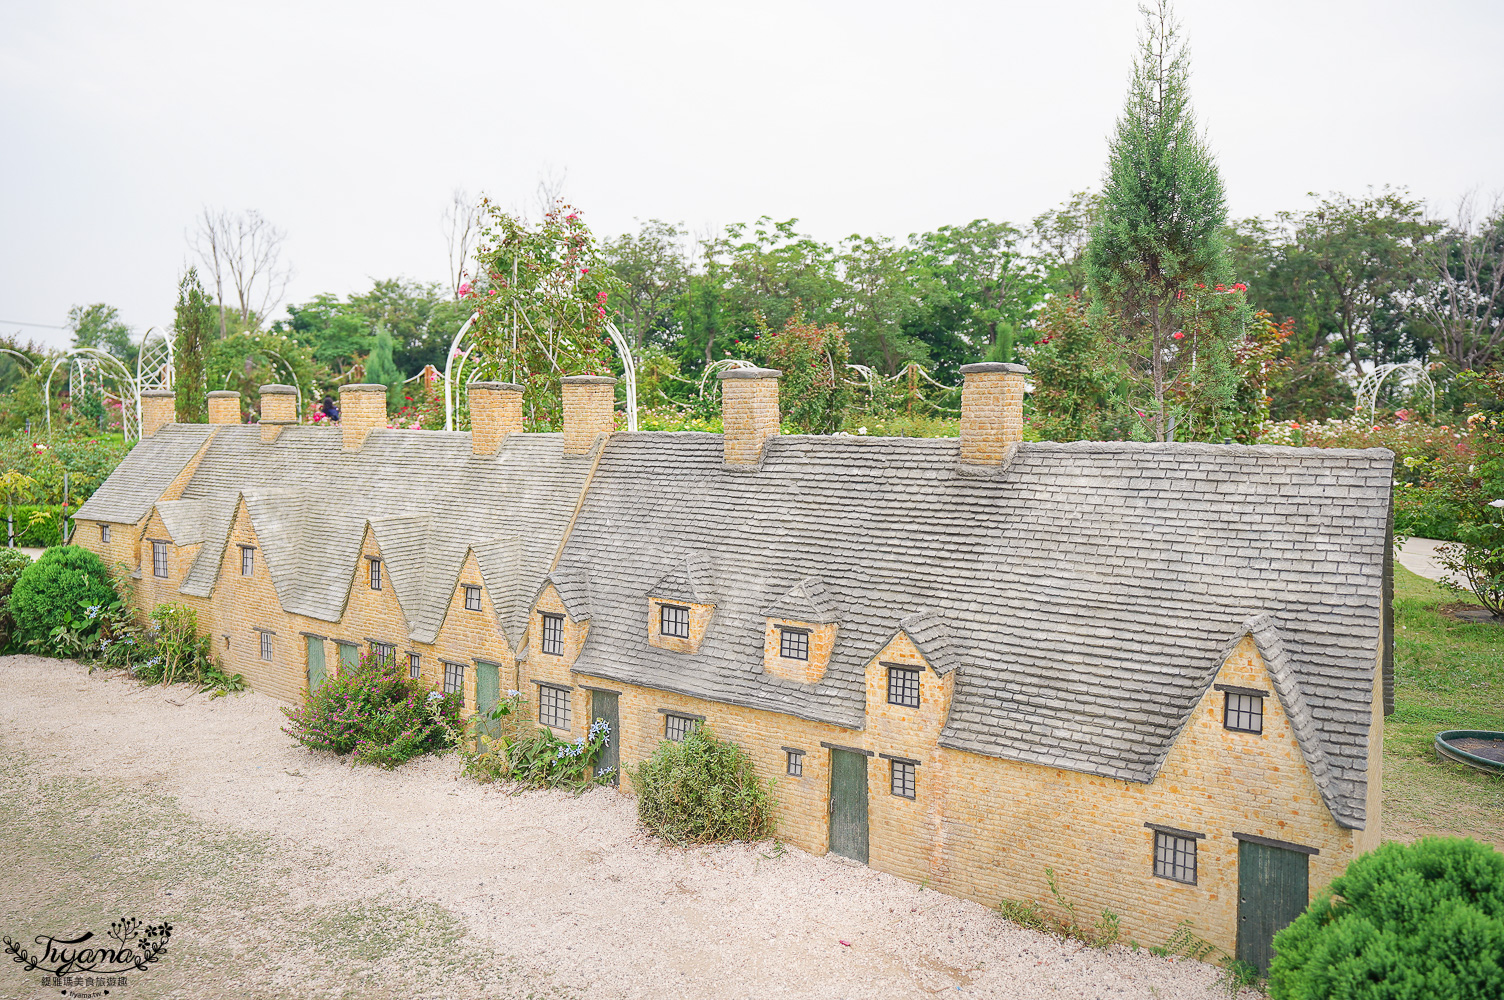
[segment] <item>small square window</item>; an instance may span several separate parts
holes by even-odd
[[[665,735],[666,739],[676,742],[681,741],[692,731],[699,726],[701,720],[691,717],[672,714],[666,714]]]
[[[1263,712],[1262,706],[1263,700],[1262,696],[1230,692],[1226,692],[1224,719],[1225,729],[1258,734],[1262,732]]]
[[[167,542],[152,541],[153,573],[155,577],[164,578],[169,577],[168,567]]]
[[[916,669],[890,667],[888,673],[888,703],[896,705],[916,708],[920,706],[920,671]]]
[[[111,539],[111,526],[107,524],[99,524],[100,535],[100,539],[102,543],[108,544]]]
[[[563,616],[554,614],[542,614],[542,623],[541,650],[544,654],[563,655]]]
[[[396,653],[394,644],[372,642],[371,647],[372,654],[377,663],[387,667],[395,667],[396,661]]]
[[[264,661],[271,661],[273,657],[272,633],[263,631],[259,633],[260,643],[260,658]]]
[[[411,651],[408,655],[408,663],[410,678],[417,679],[420,677],[421,669],[421,659],[420,654]]]
[[[539,685],[539,723],[556,729],[568,730],[570,726],[570,691],[565,688],[543,685]]]
[[[907,761],[891,760],[891,791],[893,795],[912,799],[916,797],[916,764]]]
[[[241,546],[241,570],[242,576],[252,576],[254,573],[254,560],[255,548],[250,546]]]
[[[809,652],[808,633],[801,630],[781,629],[780,656],[788,659],[809,660]]]
[[[792,750],[786,750],[786,773],[790,776],[802,776],[803,772],[803,759],[804,755],[802,751]]]
[[[1189,884],[1197,884],[1197,844],[1195,838],[1179,836],[1161,831],[1155,831],[1154,875]]]
[[[465,609],[468,611],[482,611],[481,596],[481,590],[480,586],[465,585],[463,589],[465,593]]]
[[[689,621],[689,608],[667,605],[661,605],[660,624],[661,635],[676,637],[688,638],[690,634]]]
[[[382,590],[382,563],[380,559],[373,558],[368,560],[369,564],[369,571],[370,589],[375,590]]]
[[[444,666],[444,694],[459,694],[463,695],[465,668],[463,664],[445,661]]]

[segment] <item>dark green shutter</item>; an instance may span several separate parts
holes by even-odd
[[[841,750],[831,749],[830,823],[830,852],[865,863],[868,859],[868,814],[867,759],[864,755]]]
[[[499,701],[499,666],[490,663],[478,662],[476,666],[476,707],[479,718],[477,722],[477,732],[493,738],[499,735],[500,721],[485,719],[487,715],[495,709]]]
[[[1309,895],[1307,854],[1248,841],[1239,842],[1239,897],[1236,957],[1266,973],[1274,953],[1272,942],[1274,935],[1288,925],[1306,909]]]
[[[326,677],[324,640],[314,636],[306,636],[307,647],[308,685],[308,693],[310,697],[322,685]]]
[[[353,670],[358,666],[360,658],[358,645],[338,641],[339,655],[339,667],[341,671]]]
[[[599,774],[608,768],[613,769],[612,784],[619,784],[619,711],[618,696],[615,692],[591,691],[591,716],[593,720],[603,720],[609,727],[608,740],[596,764],[596,773]]]

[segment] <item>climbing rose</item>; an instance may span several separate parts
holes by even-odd
[[[1178,340],[1183,339],[1184,335],[1183,331],[1177,331],[1172,334],[1172,338]]]
[[[459,297],[464,298],[470,296],[472,291],[471,286],[469,282],[465,282],[460,285],[458,291]]]

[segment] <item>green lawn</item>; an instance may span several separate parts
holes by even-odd
[[[1429,833],[1464,834],[1504,847],[1504,775],[1489,775],[1436,758],[1433,736],[1443,729],[1504,730],[1504,625],[1464,623],[1438,613],[1436,607],[1458,601],[1458,597],[1396,564],[1395,568],[1396,710],[1385,722],[1383,827],[1385,839],[1410,840]]]

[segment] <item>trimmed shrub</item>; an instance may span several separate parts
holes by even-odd
[[[9,599],[15,585],[22,573],[32,562],[31,558],[25,553],[13,548],[0,548],[0,652],[7,648],[14,623],[10,611]]]
[[[38,560],[22,572],[10,595],[10,607],[14,623],[13,642],[45,655],[51,652],[50,641],[54,629],[69,626],[82,609],[93,606],[108,607],[119,600],[107,568],[94,552],[77,546],[62,546],[47,549]]]
[[[708,726],[700,725],[678,742],[664,740],[650,758],[627,773],[639,796],[639,820],[654,833],[678,844],[761,839],[774,835],[773,804],[769,785],[757,776],[750,756],[737,744],[717,739]]]
[[[1276,953],[1268,975],[1272,1000],[1388,1000],[1494,1000],[1504,996],[1504,855],[1470,839],[1430,837],[1409,845],[1390,843],[1356,859],[1305,912],[1274,938]]]
[[[459,696],[426,690],[420,683],[400,674],[396,667],[367,652],[353,670],[343,671],[327,678],[304,706],[282,709],[290,722],[282,730],[307,748],[341,755],[354,753],[352,762],[369,763],[391,768],[422,754],[443,752],[458,741],[461,702]]]

